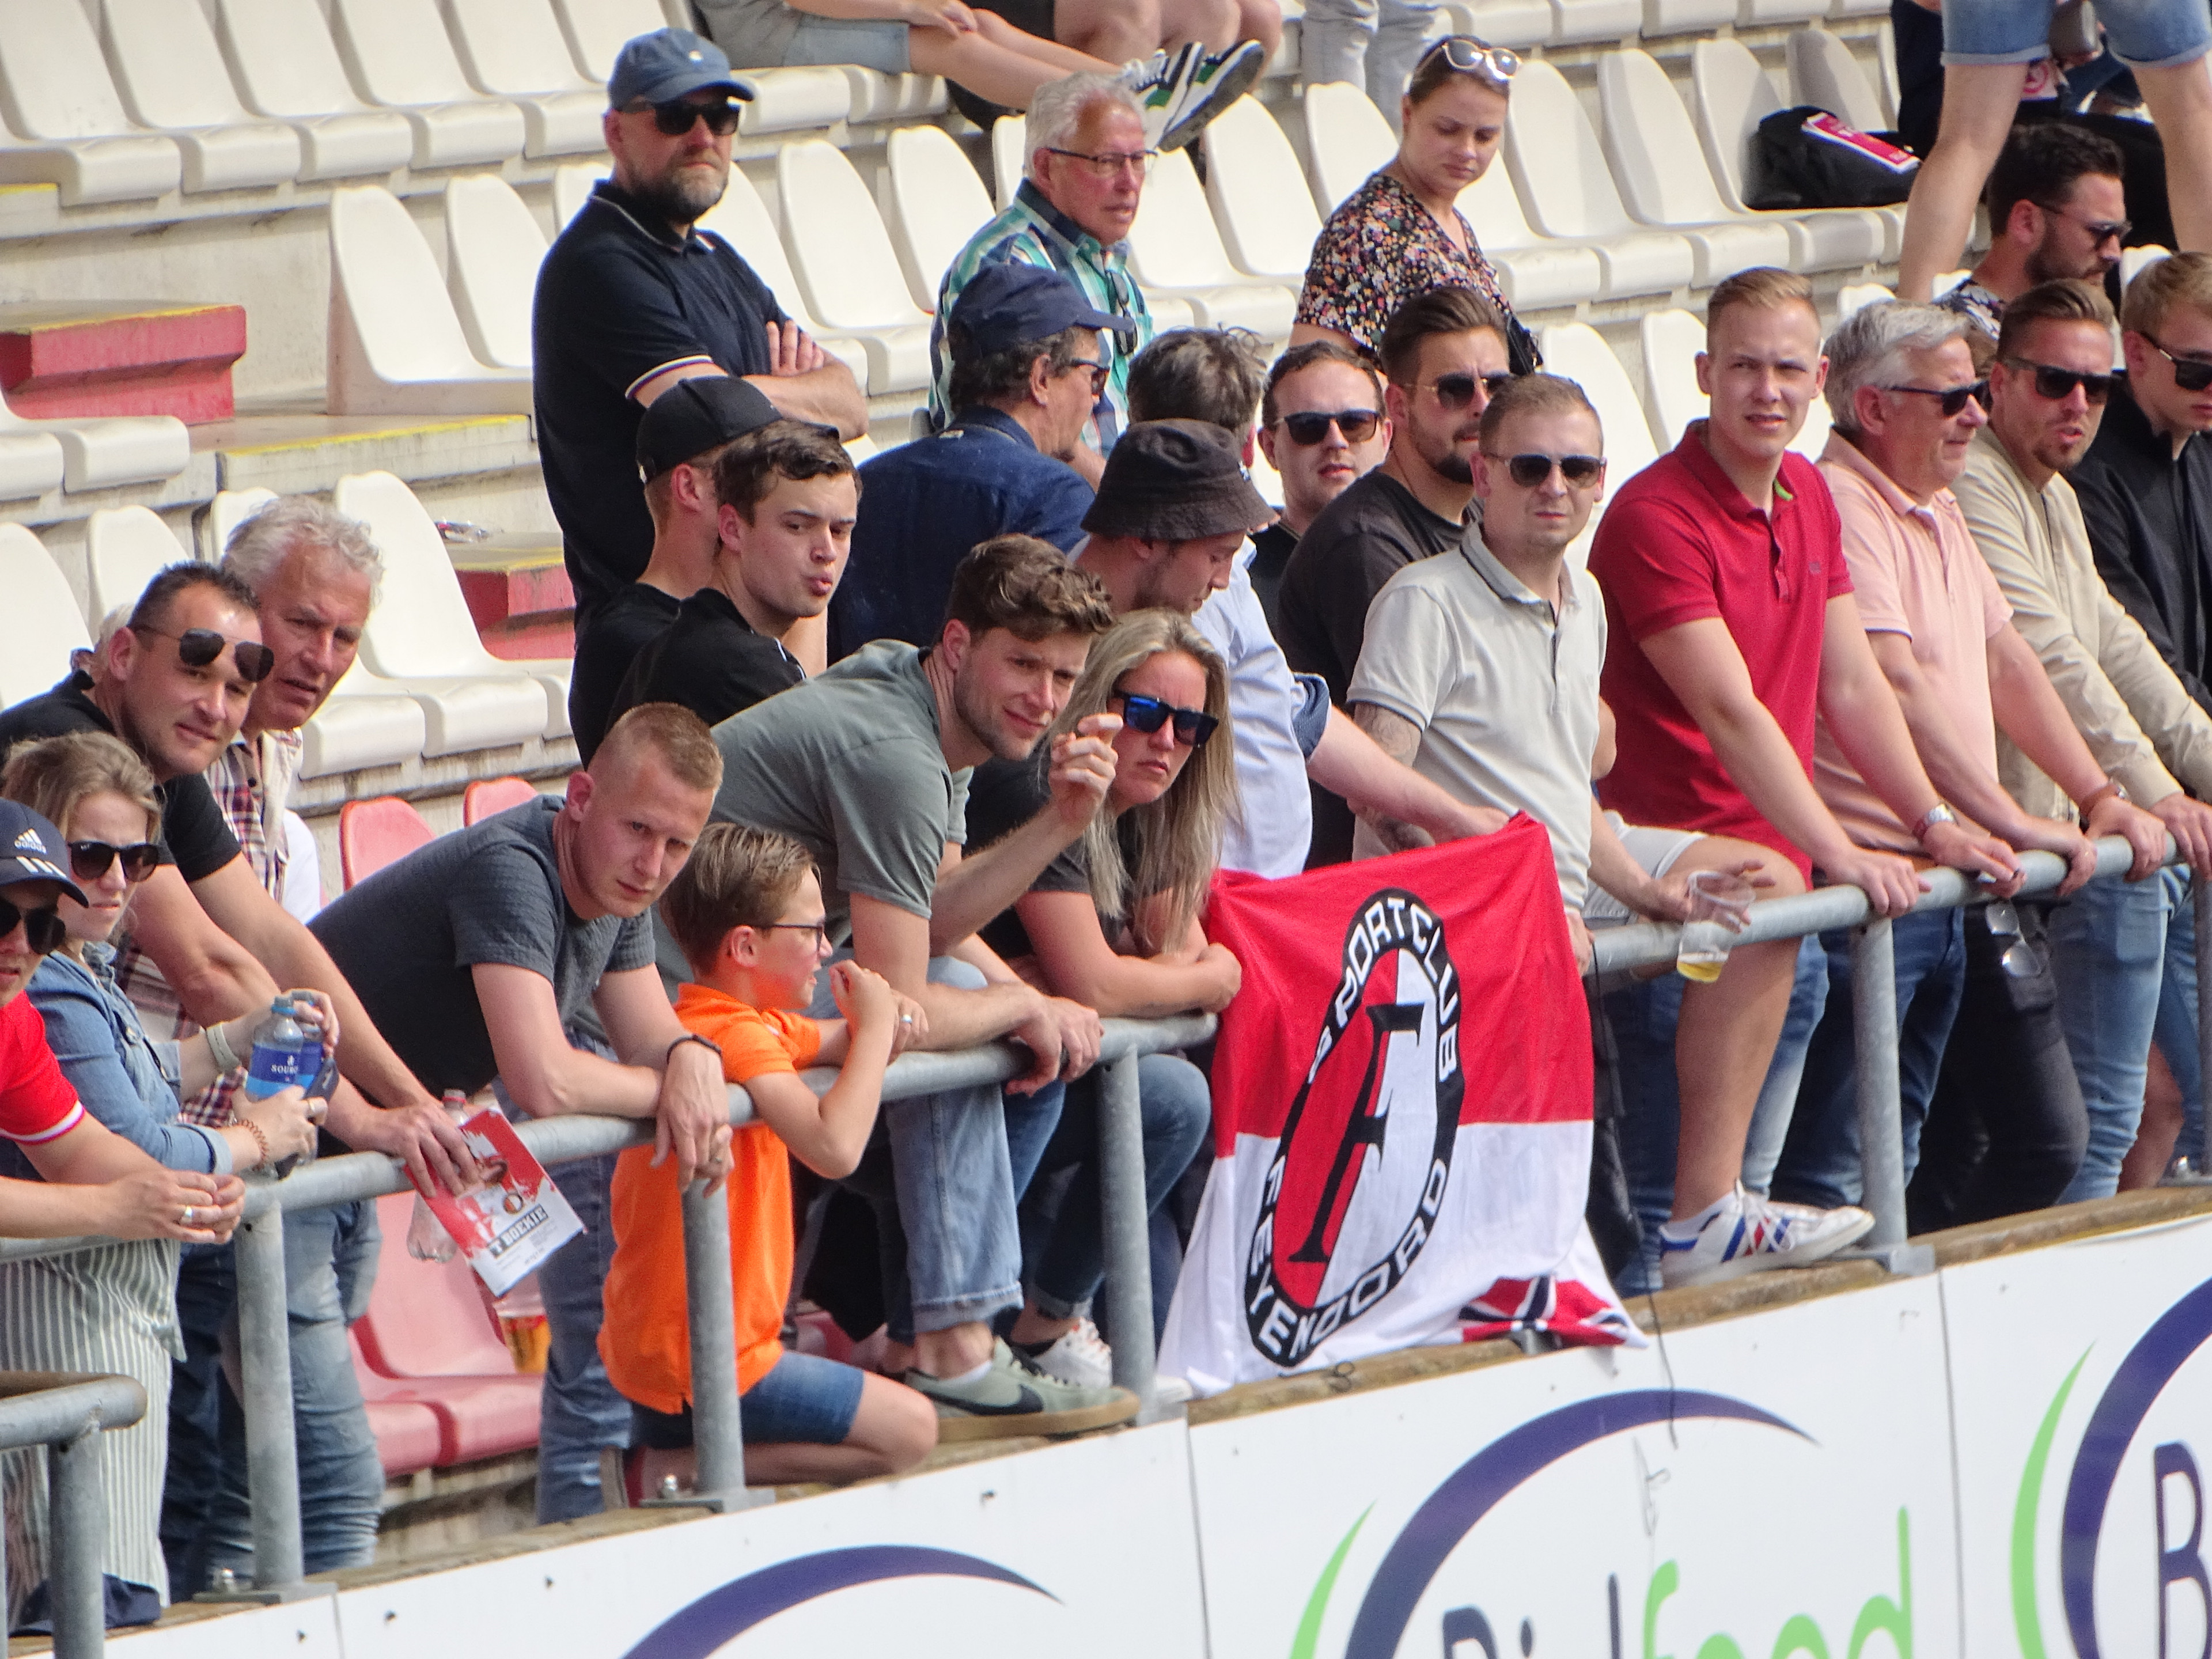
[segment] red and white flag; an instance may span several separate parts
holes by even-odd
[[[1243,964],[1242,990],[1223,1018],[1212,1071],[1216,1157],[1166,1329],[1159,1364],[1200,1393],[1416,1345],[1449,1344],[1533,1328],[1590,1343],[1641,1342],[1610,1287],[1583,1220],[1590,1158],[1592,1060],[1589,1024],[1546,831],[1524,815],[1493,836],[1272,882],[1230,873],[1215,887],[1205,926]]]

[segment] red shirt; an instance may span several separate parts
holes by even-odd
[[[0,1136],[19,1143],[39,1143],[52,1139],[71,1129],[84,1115],[73,1086],[65,1079],[46,1042],[45,1023],[25,994],[0,1006]]]
[[[1599,786],[1601,802],[1632,823],[1688,829],[1744,839],[1785,854],[1809,878],[1810,860],[1759,811],[1727,774],[1705,737],[1640,648],[1644,639],[1689,622],[1717,616],[1728,625],[1755,689],[1811,776],[1822,634],[1827,600],[1852,591],[1835,505],[1814,465],[1793,452],[1784,454],[1770,513],[1753,507],[1705,448],[1701,420],[1692,423],[1677,448],[1628,481],[1606,511],[1595,539],[1589,567],[1605,592],[1610,641],[1601,688],[1617,720],[1618,763]]]

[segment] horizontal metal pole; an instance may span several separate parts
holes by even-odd
[[[364,1153],[325,1159],[303,1166],[282,1181],[249,1181],[245,1213],[251,1218],[276,1207],[292,1212],[413,1190],[402,1164],[384,1154]],[[888,1067],[882,1097],[888,1101],[1006,1081],[1031,1069],[1028,1050],[1003,1042],[957,1051],[909,1053]],[[550,1166],[652,1142],[651,1121],[578,1115],[521,1122],[517,1135],[541,1164]],[[1099,1062],[1198,1046],[1211,1039],[1218,1025],[1212,1016],[1194,1014],[1156,1020],[1106,1019]],[[100,1238],[0,1241],[0,1261],[62,1255],[112,1242]],[[730,1122],[742,1126],[754,1118],[750,1097],[740,1085],[729,1086]],[[838,1075],[832,1068],[815,1068],[802,1075],[817,1094],[825,1092]]]
[[[1745,945],[1849,927],[1866,920],[1874,913],[1863,890],[1854,886],[1838,885],[1752,904],[1750,927],[1730,942]],[[1672,923],[1644,922],[1593,932],[1596,973],[1674,963],[1680,927]],[[1912,908],[1917,912],[1958,907],[1990,896],[1985,886],[1947,866],[1921,872],[1929,888]],[[2053,854],[2033,850],[2018,855],[2027,878],[2016,897],[2033,897],[2055,890],[2066,876],[2069,866]],[[2097,842],[2099,877],[2125,872],[2132,864],[2133,853],[2123,838],[2107,836]],[[2179,859],[2169,836],[2166,862]]]
[[[49,1444],[73,1439],[88,1429],[125,1428],[141,1421],[148,1407],[144,1389],[135,1380],[120,1376],[79,1373],[0,1372],[0,1449]]]

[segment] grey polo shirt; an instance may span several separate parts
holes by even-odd
[[[1474,536],[1455,550],[1405,567],[1383,586],[1369,612],[1364,645],[1350,684],[1350,702],[1372,704],[1414,724],[1423,733],[1413,769],[1462,801],[1526,812],[1548,828],[1564,902],[1579,912],[1588,894],[1592,806],[1590,768],[1599,732],[1599,678],[1607,638],[1604,611],[1595,580],[1570,564],[1565,569],[1566,602],[1558,609],[1528,589]],[[1363,823],[1359,852],[1381,849]]]

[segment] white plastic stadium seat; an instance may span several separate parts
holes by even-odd
[[[1294,149],[1264,105],[1247,94],[1209,125],[1201,138],[1207,169],[1206,196],[1231,262],[1241,271],[1301,284],[1322,228]]]
[[[1846,123],[1863,131],[1879,131],[1887,125],[1878,91],[1845,43],[1823,28],[1808,27],[1794,32],[1787,40],[1787,56],[1795,105],[1814,105],[1840,117]]]
[[[441,9],[450,23],[453,43],[469,82],[482,93],[507,99],[522,109],[526,125],[526,154],[532,156],[601,151],[605,147],[601,123],[607,104],[604,83],[592,84],[577,72],[548,0],[383,0],[372,3],[413,21],[410,27],[434,28]]]
[[[132,117],[146,126],[164,129],[249,125],[256,119],[239,100],[207,15],[195,0],[105,0],[103,33],[119,92]],[[289,117],[300,154],[295,175],[304,181],[385,174],[408,164],[414,147],[407,122],[395,112],[358,111]],[[189,150],[186,188],[191,188]]]
[[[1606,293],[1664,293],[1689,284],[1706,256],[1674,232],[1638,227],[1628,216],[1607,169],[1595,131],[1558,70],[1547,64],[1534,61],[1523,66],[1508,109],[1503,158],[1522,206],[1536,231],[1585,243],[1595,250],[1604,270]],[[1482,221],[1474,219],[1479,240],[1486,234]]]
[[[593,163],[572,163],[557,167],[551,185],[556,233],[564,228],[590,198],[599,182],[608,176],[606,168]]]
[[[358,660],[302,729],[303,749],[298,775],[307,779],[372,767],[402,763],[416,757],[522,741],[538,734],[520,719],[507,723],[521,727],[510,736],[501,727],[483,743],[463,740],[448,748],[432,748],[428,710],[434,693],[426,690],[419,699],[361,669]],[[514,694],[509,682],[485,682],[483,688],[501,700],[514,702],[526,717],[535,711]],[[441,737],[453,736],[441,726]]]
[[[1896,46],[1893,25],[1886,15],[1875,28],[1875,48],[1886,128],[1893,128],[1897,123],[1901,100],[1901,88],[1896,60]]]
[[[1202,327],[1243,326],[1274,343],[1288,338],[1297,301],[1291,289],[1254,280],[1232,266],[1188,155],[1178,149],[1161,155],[1151,168],[1129,234],[1132,270],[1142,286],[1187,301]]]
[[[548,245],[533,214],[511,186],[495,174],[470,174],[450,179],[445,192],[447,287],[471,355],[491,367],[528,369],[532,362],[532,321],[536,278]]]
[[[1751,266],[1789,266],[1794,260],[1793,240],[1786,222],[1776,217],[1757,219],[1735,212],[1720,197],[1706,168],[1698,165],[1696,133],[1686,109],[1656,60],[1638,50],[1607,53],[1597,64],[1606,155],[1626,208],[1636,220],[1678,230],[1698,252],[1696,285],[1707,287]],[[1873,226],[1868,222],[1866,241],[1873,243]],[[1875,250],[1869,245],[1861,255],[1862,261]]]
[[[184,471],[191,461],[190,435],[181,421],[168,416],[26,419],[0,404],[0,445],[24,437],[48,436],[59,445],[63,459],[63,488],[77,493],[125,483],[163,481]]]
[[[176,142],[135,128],[121,106],[81,8],[13,7],[0,36],[0,110],[11,135],[0,143],[0,183],[55,183],[65,204],[154,197],[177,188],[184,166]]]
[[[1641,0],[1550,0],[1555,18],[1549,44],[1557,45],[1620,41],[1637,35],[1642,15]]]
[[[489,367],[473,356],[430,250],[403,205],[386,191],[371,186],[334,191],[330,205],[331,295],[327,407],[331,414],[455,414],[528,413],[532,406],[530,371]]]
[[[1881,283],[1844,284],[1838,291],[1836,319],[1838,324],[1859,309],[1868,305],[1892,301],[1895,296],[1893,289]]]
[[[64,453],[59,441],[50,433],[33,428],[9,430],[0,424],[0,501],[15,501],[38,497],[62,485],[64,469]]]
[[[64,574],[33,533],[18,524],[0,524],[0,589],[8,598],[0,609],[0,707],[9,706],[48,690],[69,674],[70,652],[90,646],[91,641],[76,600]]]
[[[1483,175],[1461,192],[1456,205],[1475,228],[1479,245],[1495,269],[1508,298],[1516,308],[1530,310],[1571,305],[1607,295],[1607,268],[1598,247],[1540,236],[1528,224],[1503,159],[1495,158]],[[1672,288],[1674,266],[1687,264],[1686,252],[1667,267],[1653,291],[1664,292]],[[1626,263],[1618,269],[1625,276],[1631,269]]]
[[[1744,176],[1749,145],[1761,119],[1785,107],[1765,70],[1741,41],[1731,39],[1698,41],[1692,50],[1692,102],[1698,139],[1716,186],[1730,209],[1745,211]],[[1804,210],[1784,216],[1799,254],[1792,266],[1801,270],[1843,268],[1864,258],[1893,261],[1901,246],[1904,216],[1902,206],[1893,208]],[[1858,253],[1869,242],[1869,221],[1879,227],[1878,252],[1869,256]]]
[[[860,337],[867,349],[871,394],[920,388],[929,384],[928,321],[900,278],[898,260],[868,189],[842,151],[822,139],[785,143],[777,155],[777,184],[785,240],[811,312],[828,330]]]
[[[460,86],[450,98],[432,98],[417,106],[373,109],[355,92],[317,0],[214,0],[218,38],[234,82],[246,107],[263,116],[301,122],[343,118],[348,124],[388,129],[397,120],[409,133],[411,165],[423,168],[496,163],[520,155],[526,137],[522,112],[510,105],[476,98]]]
[[[495,679],[520,684],[537,693],[537,731],[550,738],[568,734],[566,704],[571,663],[566,659],[507,660],[492,656],[481,641],[437,526],[407,484],[390,473],[379,471],[342,477],[333,494],[335,507],[365,526],[383,558],[386,573],[380,599],[362,637],[361,659],[374,674],[398,680]],[[434,732],[432,752],[450,752]]]
[[[149,582],[162,568],[193,556],[157,515],[146,507],[135,505],[92,513],[86,526],[89,610],[95,617],[104,617],[119,606],[134,605]]]
[[[802,66],[739,70],[740,76],[752,87],[755,96],[741,108],[739,136],[750,137],[773,132],[822,129],[848,118],[852,103],[852,87],[842,68]]]
[[[1696,385],[1695,357],[1705,349],[1705,321],[1691,313],[1676,307],[1647,312],[1639,323],[1650,431],[1655,441],[1669,448],[1678,442],[1689,422],[1707,415],[1710,399]]]
[[[1655,459],[1657,452],[1638,399],[1628,375],[1601,335],[1586,324],[1571,323],[1544,326],[1539,338],[1547,372],[1577,381],[1597,411],[1602,426],[1608,463],[1607,485],[1609,495]]]
[[[994,172],[994,198],[999,211],[1011,205],[1019,183],[1025,175],[1029,155],[1026,146],[1026,124],[1024,116],[1018,114],[1000,118],[993,124],[990,135],[991,153]]]
[[[1646,40],[1676,34],[1705,34],[1718,27],[1734,24],[1738,0],[1643,0],[1642,36]]]
[[[920,123],[949,108],[949,94],[943,77],[911,73],[894,76],[860,65],[845,64],[837,66],[848,82],[849,102],[848,119],[853,123]]]
[[[1757,27],[1809,21],[1826,15],[1831,0],[1741,0],[1736,23],[1741,27]]]
[[[562,34],[577,71],[586,80],[603,88],[611,74],[619,49],[629,40],[667,26],[658,0],[555,0],[555,6]]]
[[[959,144],[940,127],[925,125],[894,131],[886,143],[886,222],[911,297],[922,312],[933,312],[942,278],[970,236],[994,215],[990,198]]]
[[[219,490],[197,519],[196,530],[199,541],[197,556],[208,562],[219,562],[236,527],[276,497],[274,491],[259,486],[240,490]]]
[[[2171,255],[2171,250],[2160,245],[2147,244],[2123,249],[2119,270],[2120,283],[2123,292],[2142,270]]]
[[[461,110],[477,103],[496,112],[503,138],[512,131],[515,142],[504,154],[540,155],[546,136],[544,112],[526,109],[520,101],[484,98],[470,86],[436,12],[434,0],[332,0],[330,13],[331,32],[349,74],[361,94],[376,105],[403,109],[439,106]],[[422,159],[422,130],[417,129],[417,165],[436,165]],[[314,5],[317,0],[289,0],[292,5]]]
[[[1553,38],[1559,23],[1557,9],[1551,0],[1451,0],[1438,8],[1438,21],[1431,33],[1469,33],[1494,45],[1521,50],[1544,45]]]
[[[771,291],[782,310],[830,354],[846,363],[863,391],[872,394],[890,389],[875,386],[871,379],[869,351],[859,338],[828,333],[810,311],[774,221],[755,186],[739,167],[732,165],[723,198],[700,220],[700,228],[719,235],[741,256]]]
[[[0,130],[0,185],[51,184],[56,187],[61,206],[158,198],[179,188],[183,162],[176,144],[167,138],[154,135],[43,143],[24,141]]]
[[[1304,100],[1310,183],[1316,208],[1325,219],[1371,174],[1394,159],[1398,142],[1387,120],[1362,89],[1347,82],[1329,82],[1307,88]]]

